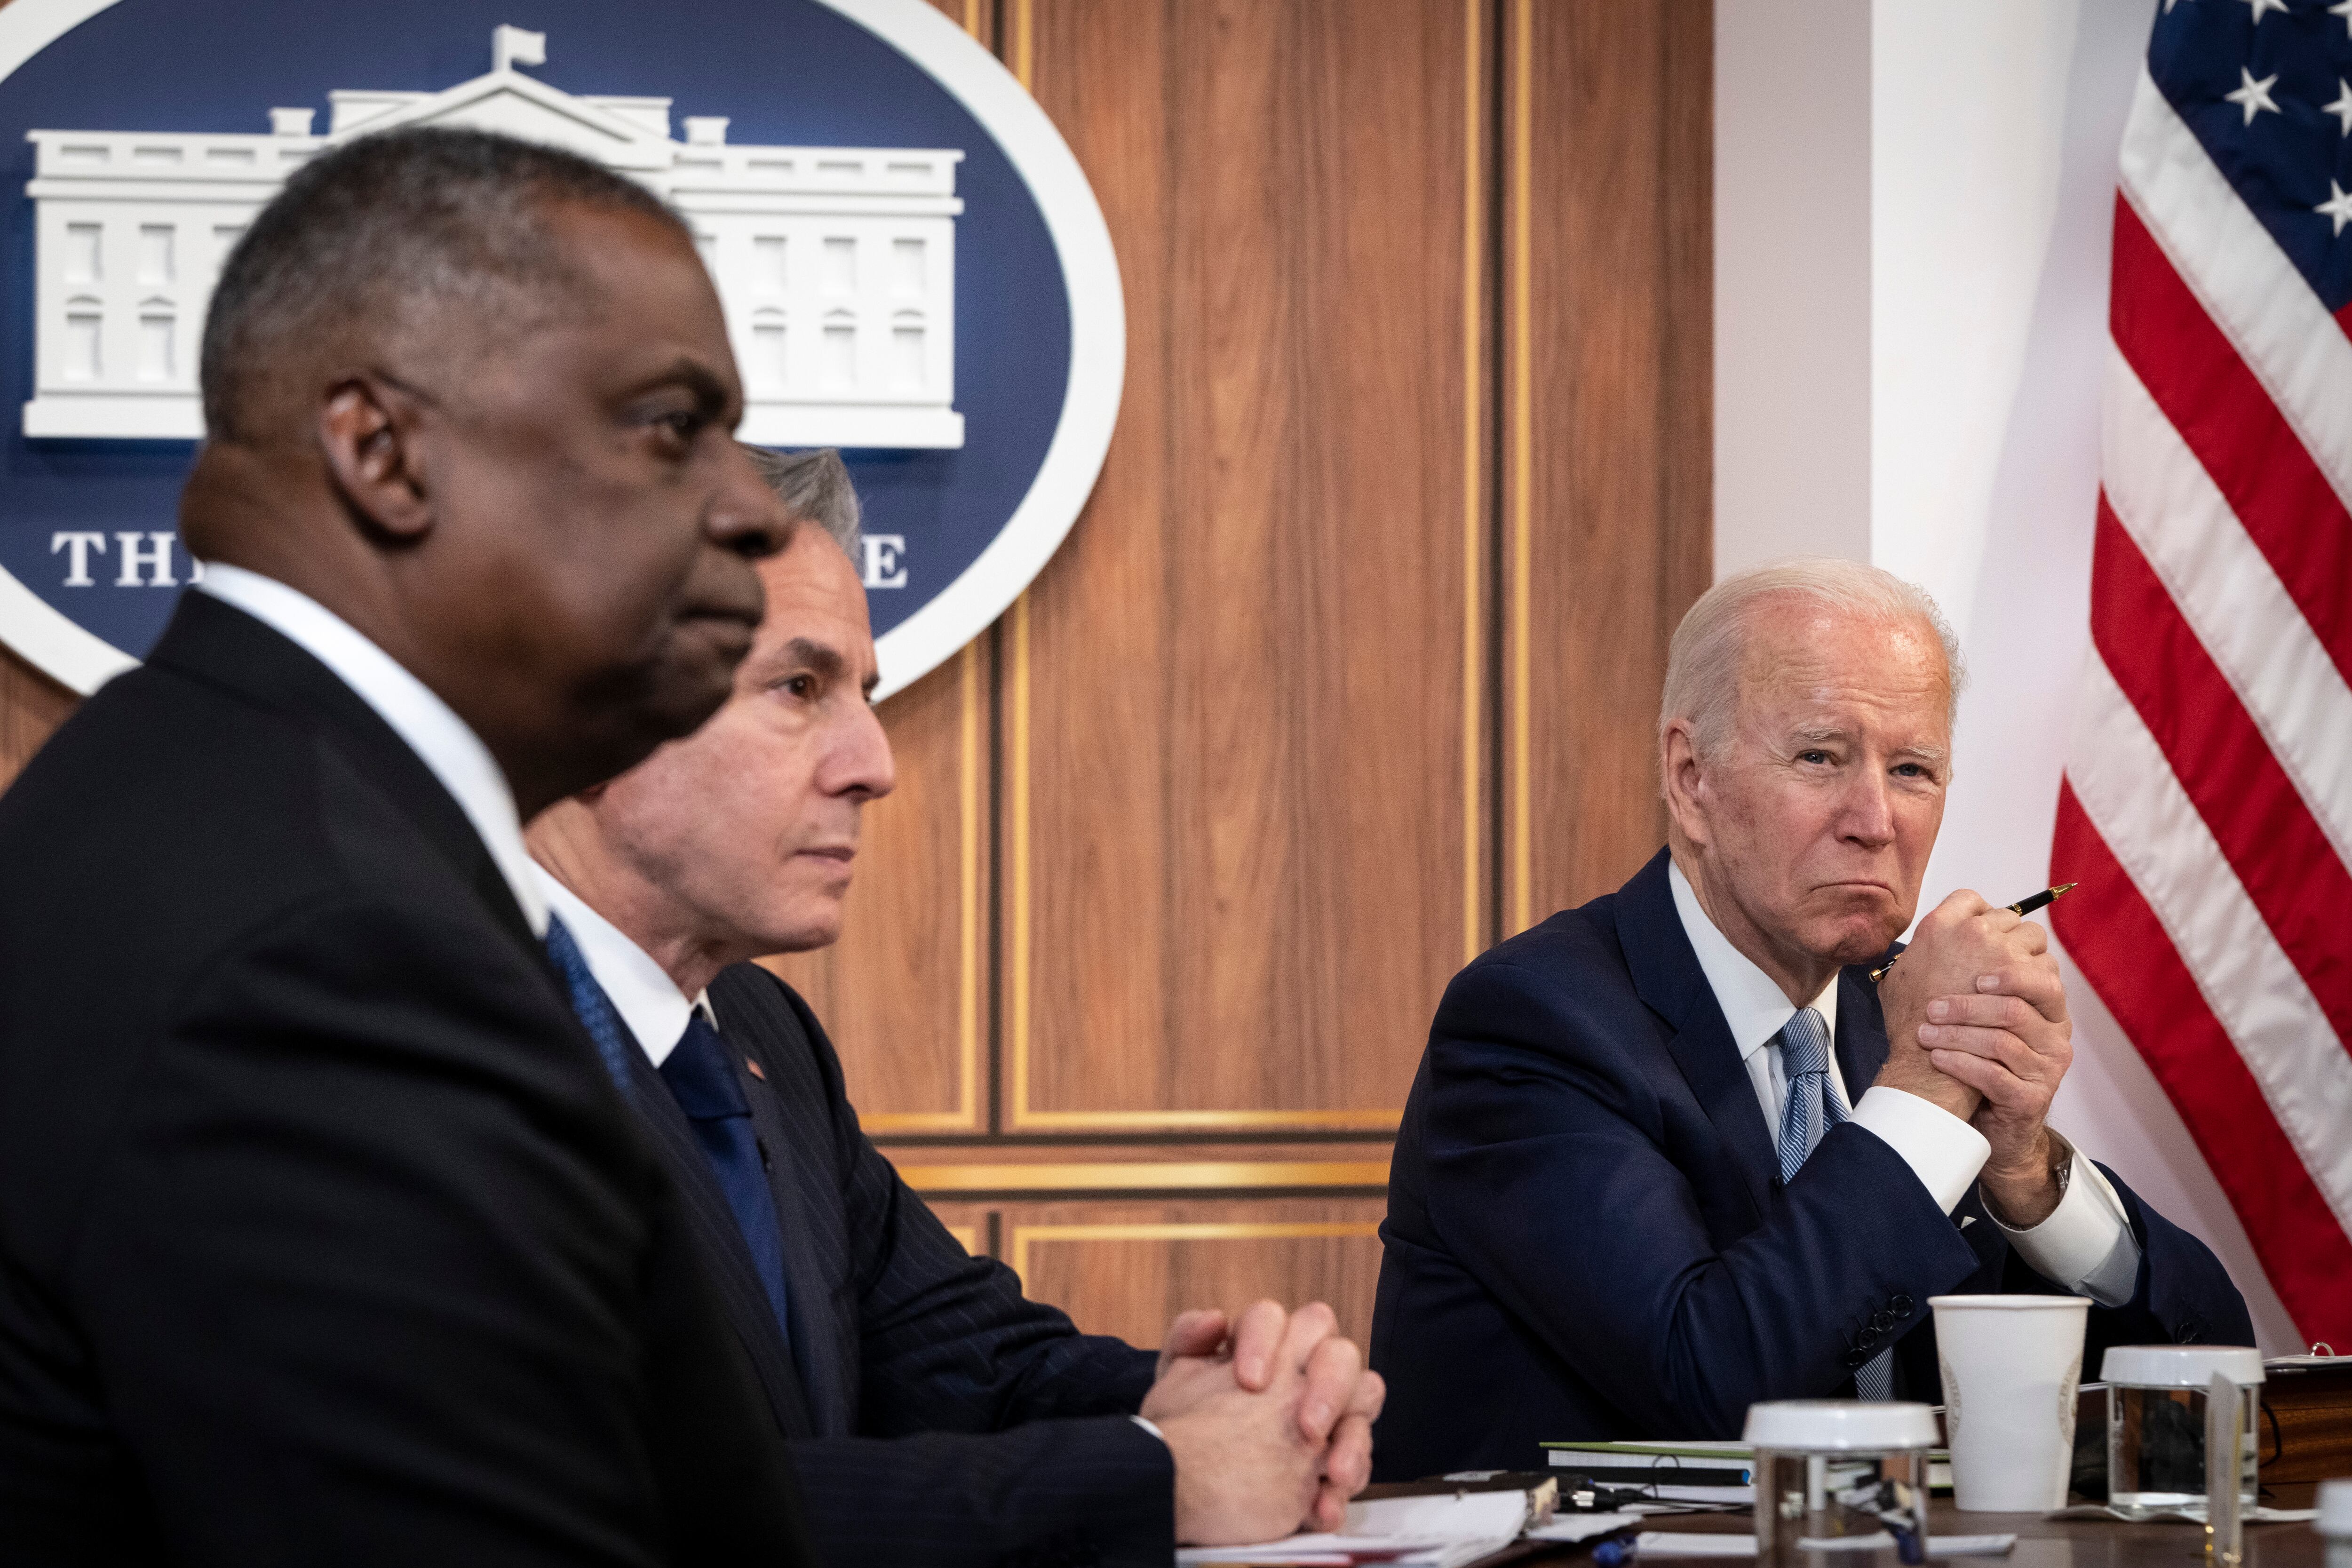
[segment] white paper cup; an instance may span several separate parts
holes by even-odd
[[[2084,1350],[2088,1298],[2029,1295],[1959,1295],[1931,1298],[1943,1384],[1957,1508],[1964,1511],[2043,1512],[2064,1505],[2071,1468],[2076,1402]]]

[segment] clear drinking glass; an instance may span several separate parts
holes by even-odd
[[[1937,1435],[1932,1412],[1927,1405],[1843,1401],[1784,1401],[1751,1405],[1743,1436],[1755,1448],[1756,1527],[1760,1568],[1795,1568],[1801,1552],[1842,1547],[1839,1562],[1859,1568],[1866,1561],[1918,1564],[1926,1560],[1927,1535],[1927,1453]]]
[[[2207,1421],[2210,1380],[2219,1373],[2235,1387],[2241,1405],[2240,1506],[2242,1511],[2255,1506],[2258,1483],[2257,1398],[2263,1377],[2259,1352],[2248,1347],[2168,1345],[2114,1347],[2105,1352],[2101,1378],[2107,1384],[2109,1506],[2130,1519],[2144,1520],[2163,1510],[2203,1514],[2207,1497]]]

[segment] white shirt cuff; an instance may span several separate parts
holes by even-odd
[[[1165,1444],[1166,1439],[1162,1431],[1155,1423],[1139,1415],[1131,1415],[1129,1418],[1135,1424]]]
[[[1904,1159],[1941,1210],[1948,1214],[1963,1199],[1990,1154],[1990,1143],[1969,1123],[1923,1098],[1883,1085],[1869,1088],[1853,1109],[1851,1120],[1885,1142]]]
[[[2129,1300],[2137,1282],[2139,1252],[2119,1199],[2102,1173],[2053,1131],[2052,1134],[2072,1163],[2068,1184],[2055,1210],[2035,1226],[2021,1230],[2006,1225],[1989,1202],[1988,1214],[2027,1265],[2051,1282],[2089,1296],[2105,1307],[2116,1307]]]

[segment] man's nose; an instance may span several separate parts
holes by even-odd
[[[828,795],[851,795],[862,801],[880,798],[895,788],[895,762],[888,738],[875,708],[860,701],[845,718],[828,752],[822,786]]]
[[[1842,836],[1867,847],[1877,848],[1892,842],[1895,837],[1895,820],[1890,792],[1884,777],[1872,771],[1857,778],[1848,789],[1843,806]]]
[[[713,542],[748,559],[760,559],[777,553],[789,541],[797,521],[735,442],[728,439],[720,461],[725,465],[719,492],[706,516],[706,531]]]

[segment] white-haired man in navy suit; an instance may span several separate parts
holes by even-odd
[[[1749,1402],[1794,1397],[1939,1398],[1929,1296],[1952,1290],[2089,1295],[2090,1365],[2103,1343],[2252,1339],[2244,1302],[2214,1257],[2053,1131],[2046,1114],[2072,1056],[2066,996],[2042,928],[1964,889],[1931,910],[1892,972],[1877,972],[1914,914],[1944,807],[1959,671],[1958,644],[1924,593],[1867,564],[1812,560],[1727,578],[1695,604],[1672,640],[1658,732],[1669,844],[1620,889],[1501,943],[1457,975],[1440,1005],[1402,1122],[1392,1170],[1371,1355],[1394,1389],[1380,1430],[1382,1476],[1534,1463],[1543,1440],[1638,1436],[1736,1437]],[[1484,1406],[1458,1396],[1469,1384],[1507,1391]]]

